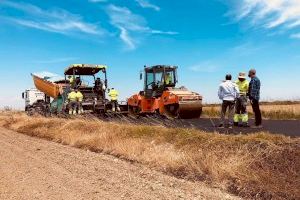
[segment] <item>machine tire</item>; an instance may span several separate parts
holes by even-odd
[[[177,104],[173,104],[169,105],[165,105],[164,108],[165,112],[166,113],[162,114],[168,118],[172,119],[180,117],[179,116],[179,105]]]
[[[26,109],[26,114],[29,116],[33,116],[36,112],[37,111],[33,108],[31,107]]]
[[[130,106],[129,104],[128,109],[128,113],[130,116],[137,117],[140,115],[140,108],[137,106]]]

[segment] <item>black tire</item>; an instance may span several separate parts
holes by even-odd
[[[140,114],[140,107],[136,106],[128,106],[128,114],[129,116],[138,117]]]

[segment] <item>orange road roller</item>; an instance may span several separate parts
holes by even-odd
[[[128,100],[128,104],[129,114],[136,116],[141,115],[158,114],[164,116],[168,118],[179,118],[186,119],[199,118],[201,114],[202,110],[202,96],[195,92],[190,91],[184,87],[175,87],[178,82],[177,73],[177,66],[157,65],[150,67],[144,67],[144,90],[132,96]],[[143,73],[141,73],[140,78],[142,81],[143,77]]]

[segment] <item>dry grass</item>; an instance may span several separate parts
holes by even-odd
[[[266,119],[289,119],[287,120],[294,119],[300,119],[300,104],[298,103],[296,104],[263,104],[260,106],[262,114],[262,116]],[[220,115],[220,105],[208,105],[203,108],[203,116],[206,117],[219,117]],[[251,106],[248,106],[247,109],[251,117],[253,114]]]
[[[157,170],[183,178],[198,181],[204,181],[215,186],[221,187],[233,193],[244,197],[260,199],[299,199],[300,177],[300,139],[265,133],[259,133],[248,135],[222,135],[215,133],[208,133],[191,129],[172,129],[161,127],[110,123],[97,120],[76,119],[72,120],[53,118],[31,118],[21,113],[1,113],[0,118],[0,125],[31,136],[36,136],[76,147],[109,154],[128,160],[141,163]]]

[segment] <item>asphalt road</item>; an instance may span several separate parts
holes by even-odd
[[[282,134],[287,136],[300,137],[300,120],[263,120],[263,128],[259,129],[255,129],[248,127],[247,128],[241,127],[234,127],[231,129],[226,128],[224,129],[216,128],[219,124],[219,119],[215,118],[209,119],[210,118],[188,119],[176,119],[172,120],[164,119],[153,117],[139,117],[138,119],[134,118],[126,117],[120,117],[120,119],[112,118],[108,120],[119,121],[117,120],[125,121],[136,124],[159,125],[163,125],[169,127],[193,128],[205,131],[212,132],[217,132],[225,134],[241,134],[253,133],[262,131],[271,133],[276,134]],[[250,119],[249,124],[252,125],[254,124],[254,120]]]
[[[233,129],[220,129],[215,127],[219,125],[219,120],[217,119],[210,119],[202,118],[200,119],[179,120],[182,122],[181,126],[186,127],[193,127],[198,129],[207,131],[211,132],[212,131],[216,131],[222,133],[234,134],[245,133],[252,133],[261,131],[265,131],[276,134],[281,134],[289,136],[300,136],[300,120],[263,120],[263,128],[261,129],[255,129],[247,127],[248,128],[240,127],[233,127]],[[250,125],[254,124],[254,120],[250,120]]]

